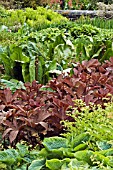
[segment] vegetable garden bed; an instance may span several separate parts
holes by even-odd
[[[76,20],[76,22],[72,22],[60,15],[44,8],[38,8],[35,10],[28,8],[24,10],[6,10],[1,7],[0,20],[1,25],[0,30],[1,35],[0,54],[0,66],[1,70],[0,81],[0,151],[0,169],[5,170],[75,170],[82,169],[93,170],[108,170],[113,169],[113,96],[113,27],[112,20],[105,21],[97,19],[95,23],[88,18],[82,16],[82,20]]]

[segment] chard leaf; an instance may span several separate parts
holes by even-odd
[[[30,81],[31,83],[34,79],[35,81],[35,56],[33,60],[32,58],[29,65],[29,71],[30,77]]]
[[[29,64],[28,63],[24,63],[23,65],[22,63],[22,74],[24,81],[25,82],[29,82],[30,81],[29,68]]]
[[[10,56],[10,58],[14,61],[15,61],[23,63],[28,63],[29,61],[29,57],[26,56],[22,54],[22,48],[18,47],[13,47],[13,52]]]
[[[42,57],[40,55],[38,62],[37,69],[36,67],[37,72],[37,76],[36,74],[37,80],[40,82],[38,83],[42,83],[43,75],[44,68],[43,67],[43,62],[44,62]]]

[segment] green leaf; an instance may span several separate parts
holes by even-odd
[[[4,151],[0,151],[0,162],[5,163],[9,165],[13,165],[15,161],[15,159],[11,157],[8,153]]]
[[[81,133],[80,135],[76,136],[75,137],[73,141],[72,140],[73,145],[71,146],[75,147],[80,144],[84,144],[83,143],[88,141],[90,137],[91,136],[87,133]]]
[[[6,164],[0,162],[0,169],[3,170],[7,170],[7,168]]]
[[[79,151],[74,154],[75,158],[79,160],[80,161],[84,161],[88,163],[90,166],[92,164],[91,157],[92,156],[94,155],[94,152],[89,150],[85,150],[83,151]]]
[[[17,88],[18,89],[24,89],[25,90],[26,89],[23,82],[19,81],[15,79],[11,79],[10,81],[3,79],[1,79],[1,83],[4,84],[6,88],[10,88],[11,91],[15,92]]]
[[[108,157],[104,157],[106,156],[99,154],[101,153],[95,152],[94,152],[92,157],[93,161],[99,162],[98,161],[104,165],[107,166],[105,165],[109,165],[110,161]],[[112,165],[113,167],[113,164]]]
[[[38,159],[40,160],[36,160],[32,161],[31,165],[28,167],[28,170],[40,170],[45,164],[45,159]]]
[[[36,67],[37,73],[39,75],[36,75],[37,79],[39,82],[40,83],[42,84],[43,82],[43,74],[45,67],[43,64],[44,64],[44,61],[42,57],[40,55],[38,62],[37,69]]]
[[[25,165],[21,165],[18,169],[17,167],[16,170],[26,170],[28,165],[27,164],[23,164]]]
[[[23,65],[22,63],[22,77],[23,75],[24,82],[30,82],[30,78],[29,69],[29,64],[28,63],[24,63]]]
[[[60,137],[50,137],[48,138],[44,138],[44,141],[42,142],[46,149],[50,151],[54,150],[52,149],[66,148],[68,147],[68,140],[64,138]]]
[[[5,154],[6,152],[8,156],[15,159],[15,160],[19,157],[19,153],[15,150],[17,149],[11,149],[13,148],[5,150]]]
[[[28,148],[29,147],[20,143],[17,143],[16,146],[18,150],[20,155],[23,157],[27,154],[29,153]]]
[[[48,71],[55,70],[57,66],[57,64],[56,60],[52,60],[54,61],[50,62],[48,69]]]
[[[87,168],[87,170],[89,166],[86,162],[82,161],[78,161],[77,159],[71,159],[70,163],[68,165],[70,169],[71,170],[76,170],[80,168],[85,168],[83,169]]]
[[[6,75],[10,75],[11,77],[13,67],[13,63],[14,65],[13,61],[11,61],[9,57],[8,58],[7,54],[3,53],[4,54],[0,54],[0,58],[4,66],[5,72]]]
[[[113,50],[110,48],[108,48],[100,60],[102,62],[105,60],[109,60],[109,58],[113,56]]]
[[[83,144],[80,144],[74,148],[75,153],[77,151],[83,150],[87,148],[87,144],[85,143],[81,143]]]
[[[106,150],[112,147],[112,144],[109,144],[109,143],[105,141],[101,142],[102,141],[97,141],[96,143],[99,149],[102,150]]]
[[[99,153],[105,156],[113,156],[113,148],[110,148],[110,149],[99,151]]]
[[[46,167],[47,167],[51,170],[60,170],[63,163],[61,160],[57,159],[52,159],[50,160],[46,160]]]
[[[12,51],[13,49],[13,51],[11,55],[10,54],[10,58],[14,61],[20,62],[23,63],[28,63],[29,61],[29,57],[26,56],[22,54],[22,48],[18,47],[13,47]]]
[[[29,66],[29,70],[30,78],[30,82],[34,82],[32,81],[35,80],[35,58],[33,59],[31,59]]]

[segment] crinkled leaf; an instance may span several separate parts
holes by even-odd
[[[44,138],[43,144],[45,147],[46,148],[48,149],[46,150],[52,151],[50,150],[62,148],[67,148],[68,147],[68,143],[67,139],[60,137],[51,137],[47,138]]]

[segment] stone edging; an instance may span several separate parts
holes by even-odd
[[[113,11],[99,10],[56,10],[54,11],[68,18],[73,19],[79,18],[81,15],[93,17],[99,16],[105,18],[113,18]]]

